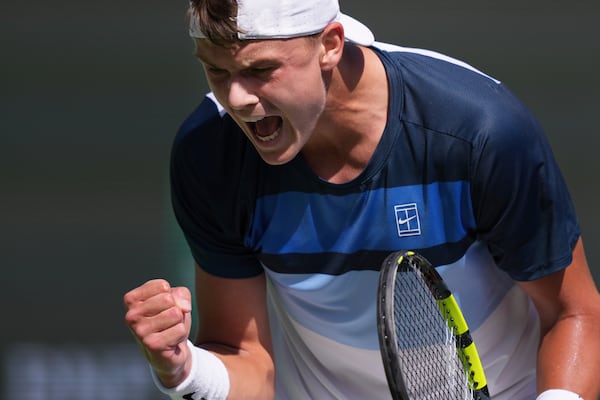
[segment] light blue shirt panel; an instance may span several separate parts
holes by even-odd
[[[323,336],[343,344],[363,349],[374,350],[379,348],[376,327],[376,297],[379,271],[353,271],[340,275],[314,274],[282,274],[266,269],[267,273],[278,291],[291,318],[306,328]],[[484,245],[476,241],[463,258],[452,264],[436,268],[456,298],[471,330],[475,330],[492,314],[514,283],[506,274],[495,266]]]
[[[454,263],[436,268],[455,297],[471,330],[476,330],[493,312],[508,292],[514,285],[514,281],[504,272],[498,268],[482,242],[475,242],[461,259]]]
[[[284,302],[284,306],[291,318],[306,328],[334,341],[354,347],[376,351],[379,347],[376,329],[376,298],[378,278],[378,271],[353,271],[340,275],[312,274],[284,274],[276,273],[267,269],[267,273]]]

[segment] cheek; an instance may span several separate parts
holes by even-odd
[[[208,84],[209,88],[214,95],[221,104],[225,104],[223,103],[227,98],[227,94],[228,92],[227,87],[227,83],[225,82],[211,82],[209,79]]]
[[[313,113],[322,111],[326,97],[326,91],[322,80],[318,78],[314,79],[297,80],[289,92],[289,100],[292,105],[297,108],[299,112],[303,111],[306,113]]]
[[[295,101],[300,113],[304,115],[307,118],[315,120],[321,115],[325,108],[326,100],[326,93],[321,85],[315,85],[311,87],[305,85],[296,91]]]

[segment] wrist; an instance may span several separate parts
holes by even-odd
[[[580,400],[582,399],[578,394],[568,390],[560,389],[550,389],[541,393],[535,400]]]
[[[174,400],[186,399],[201,400],[199,399],[216,400],[225,400],[229,392],[230,383],[228,373],[226,367],[220,359],[210,352],[201,348],[195,346],[188,340],[187,345],[190,354],[188,358],[191,364],[188,373],[180,383],[173,387],[166,387],[155,372],[151,371],[154,382],[158,389],[169,396]]]
[[[180,345],[181,347],[181,351],[187,353],[182,356],[185,357],[185,362],[181,365],[175,369],[167,370],[163,370],[157,369],[153,366],[153,372],[155,376],[160,382],[164,387],[169,388],[174,387],[178,385],[185,380],[190,373],[192,368],[192,354],[186,341]]]

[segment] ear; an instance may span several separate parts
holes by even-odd
[[[344,45],[344,33],[342,25],[338,22],[333,22],[326,26],[320,36],[321,44],[321,57],[320,59],[321,69],[325,71],[332,70],[339,62],[342,56]]]

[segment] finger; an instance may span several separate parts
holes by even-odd
[[[149,334],[140,339],[144,346],[150,351],[154,353],[159,353],[175,349],[180,343],[187,341],[189,334],[189,329],[186,323],[181,322]]]
[[[132,310],[136,310],[138,314],[144,317],[151,317],[171,308],[175,308],[184,312],[178,304],[176,299],[170,291],[165,293],[159,293],[149,298],[143,302],[139,302],[132,307]]]
[[[130,308],[137,303],[146,301],[148,299],[160,293],[169,293],[171,289],[170,284],[166,280],[162,279],[158,279],[149,281],[138,287],[130,291],[124,295],[124,303],[127,308]]]
[[[188,313],[192,311],[191,294],[190,290],[186,287],[176,287],[172,288],[171,292],[174,298],[176,303],[181,309],[184,313]]]
[[[175,298],[171,293],[161,293],[141,303],[137,303],[130,308],[126,314],[125,319],[128,326],[133,331],[135,335],[141,338],[153,332],[158,332],[178,323],[183,323],[186,319],[187,312],[177,305]]]
[[[170,329],[177,325],[181,325],[185,327],[188,318],[185,317],[190,314],[183,313],[179,307],[172,307],[152,317],[145,318],[138,323],[133,325],[132,327],[134,331],[138,336],[143,337]]]
[[[153,327],[143,328],[151,324],[152,318],[157,317],[162,313],[172,308],[177,315],[182,315],[183,313],[179,307],[177,306],[173,297],[170,293],[161,293],[145,301],[131,304],[125,316],[126,323],[135,334],[139,336],[143,335]]]

